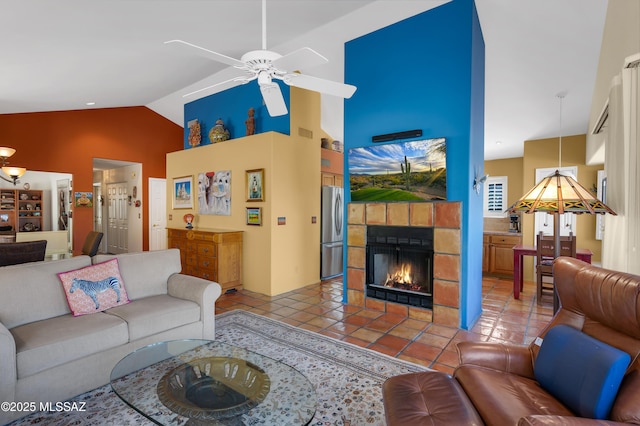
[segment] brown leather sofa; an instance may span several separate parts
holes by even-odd
[[[415,373],[389,378],[382,388],[388,425],[476,424],[499,425],[593,425],[640,424],[640,277],[604,269],[567,257],[559,257],[554,263],[554,274],[561,307],[539,337],[544,337],[551,328],[563,324],[573,327],[594,338],[629,354],[631,359],[615,399],[608,419],[600,420],[578,417],[537,382],[534,375],[534,364],[540,348],[536,340],[527,346],[504,343],[458,342],[459,364],[452,377],[440,372]]]

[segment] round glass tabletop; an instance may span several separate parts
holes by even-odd
[[[159,424],[176,424],[176,415],[191,425],[203,424],[240,425],[244,424],[287,425],[305,425],[314,417],[317,401],[314,387],[305,376],[292,367],[274,359],[237,347],[220,342],[204,340],[177,340],[153,344],[132,352],[116,364],[111,373],[111,385],[116,394],[124,401],[146,417]]]

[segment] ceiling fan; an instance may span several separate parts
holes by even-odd
[[[222,81],[195,91],[183,95],[183,97],[189,97],[214,87],[218,87],[223,90],[257,80],[265,104],[270,116],[278,116],[287,114],[287,108],[279,86],[274,80],[281,80],[287,85],[349,99],[356,90],[355,86],[336,82],[298,73],[306,69],[326,63],[328,59],[307,46],[283,56],[277,53],[266,49],[266,0],[262,0],[262,49],[248,52],[242,56],[240,60],[218,53],[182,40],[168,40],[165,44],[177,43],[187,47],[208,58],[232,66],[221,72]]]

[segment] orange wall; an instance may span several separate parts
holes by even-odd
[[[143,249],[148,251],[148,177],[166,178],[166,153],[181,150],[183,146],[183,128],[144,107],[119,108],[0,115],[0,146],[8,146],[18,150],[10,160],[11,165],[25,167],[29,170],[68,173],[73,174],[73,191],[93,191],[93,158],[100,158],[142,163],[142,182],[144,198],[142,202],[143,226]],[[93,217],[91,209],[73,209],[74,227],[73,245],[76,252],[80,250],[87,234],[92,228]]]

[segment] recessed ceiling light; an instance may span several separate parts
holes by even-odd
[[[87,107],[88,106],[92,106],[95,105],[95,102],[86,102]]]
[[[496,141],[497,146],[498,145],[501,145],[503,143],[500,141]]]

